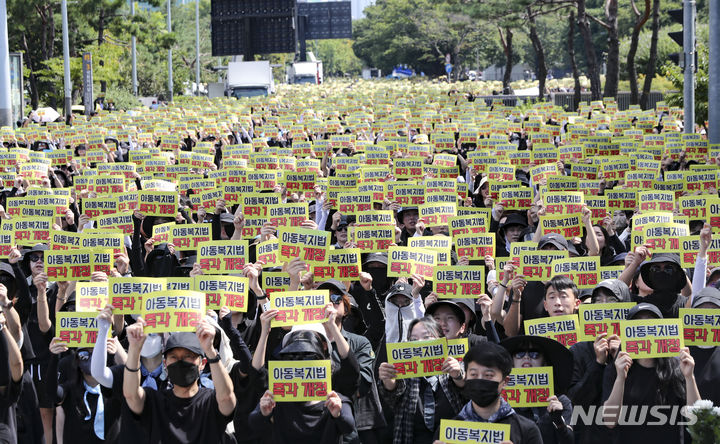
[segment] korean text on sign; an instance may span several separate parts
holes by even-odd
[[[194,331],[205,315],[205,295],[199,292],[191,291],[163,291],[144,295],[142,302],[142,316],[146,323],[144,331],[150,333]]]
[[[436,340],[407,342],[399,343],[387,343],[387,350],[388,363],[392,364],[397,371],[396,378],[403,379],[426,376],[438,375],[442,373],[442,365],[448,355],[447,339],[441,338]]]
[[[524,407],[546,407],[548,403],[548,398],[554,394],[553,367],[546,367],[513,368],[509,376],[509,380],[502,392],[503,396],[510,405],[517,408]]]
[[[622,321],[620,325],[622,350],[626,351],[632,359],[676,356],[684,346],[682,325],[680,319],[638,319]]]
[[[541,336],[550,338],[556,340],[569,348],[569,347],[578,342],[578,318],[576,314],[570,315],[558,316],[527,320],[524,322],[526,334],[534,336]]]
[[[291,361],[275,361],[271,360],[268,364],[269,389],[273,395],[274,402],[283,402],[325,401],[332,390],[331,383],[331,360]]]
[[[277,309],[278,313],[271,323],[271,327],[279,327],[324,322],[326,317],[325,312],[325,308],[329,303],[329,290],[311,290],[309,291],[294,291],[276,292],[270,296],[270,303],[271,309]]]

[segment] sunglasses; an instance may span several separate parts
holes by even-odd
[[[43,259],[43,257],[42,255],[38,255],[34,254],[29,256],[29,261],[33,262],[37,262]]]
[[[514,353],[514,358],[521,359],[527,356],[531,359],[538,359],[541,355],[539,351],[519,351]]]
[[[87,351],[79,351],[77,355],[78,359],[82,361],[85,361],[90,359],[90,353]]]
[[[330,301],[334,304],[338,304],[342,303],[343,297],[343,295],[341,294],[331,294],[330,297]]]
[[[651,273],[658,273],[662,272],[668,274],[672,274],[675,272],[675,268],[673,265],[656,264],[652,265],[651,265],[649,269]]]

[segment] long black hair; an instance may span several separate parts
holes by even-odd
[[[673,396],[684,401],[686,396],[686,389],[683,376],[680,368],[678,359],[674,357],[668,358],[656,358],[655,365],[655,369],[658,380],[658,386],[656,392],[656,405],[664,405],[668,403]]]

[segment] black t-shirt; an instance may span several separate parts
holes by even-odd
[[[15,405],[19,398],[21,390],[21,382],[15,382],[10,378],[10,383],[6,386],[0,387],[0,442],[4,443],[17,444],[17,429],[15,409]]]
[[[615,428],[616,432],[616,443],[634,443],[647,442],[667,444],[681,443],[682,427],[670,425],[645,425],[649,423],[656,423],[660,421],[651,414],[650,407],[656,405],[659,389],[659,380],[656,369],[644,367],[635,362],[628,371],[623,398],[623,406],[638,406],[634,412],[628,408],[621,412],[622,418],[630,418],[630,415],[644,425],[619,425]],[[603,384],[603,403],[609,398],[616,378],[616,370],[614,365],[607,365],[605,370]],[[671,393],[665,392],[664,397],[668,401],[661,403],[666,406],[678,406],[677,422],[685,420],[679,413],[679,408],[685,405],[685,399],[681,399]],[[670,417],[671,411],[666,408],[662,413]]]
[[[214,390],[200,387],[196,395],[190,398],[179,398],[170,390],[157,391],[145,388],[146,395],[144,409],[141,415],[133,415],[135,420],[140,421],[151,443],[198,443],[202,442],[213,443],[221,442],[226,426],[232,419],[232,415],[228,416],[223,415],[219,410]]]

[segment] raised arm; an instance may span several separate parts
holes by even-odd
[[[235,410],[236,400],[232,382],[221,360],[217,360],[209,363],[213,381],[215,388],[215,394],[219,410],[224,416],[232,416]],[[205,318],[197,327],[197,333],[198,339],[208,360],[212,361],[220,357],[212,344],[216,333],[215,327]]]
[[[114,378],[112,372],[107,366],[107,339],[108,333],[110,329],[112,316],[112,305],[107,305],[99,314],[97,318],[98,322],[98,339],[95,344],[91,359],[91,375],[102,385],[109,388],[112,388]]]
[[[125,365],[123,381],[123,394],[130,409],[135,415],[141,415],[144,409],[146,394],[144,390],[140,385],[140,352],[147,336],[143,331],[145,323],[142,317],[138,317],[137,322],[126,328],[126,330],[129,346],[128,353],[128,357]]]

